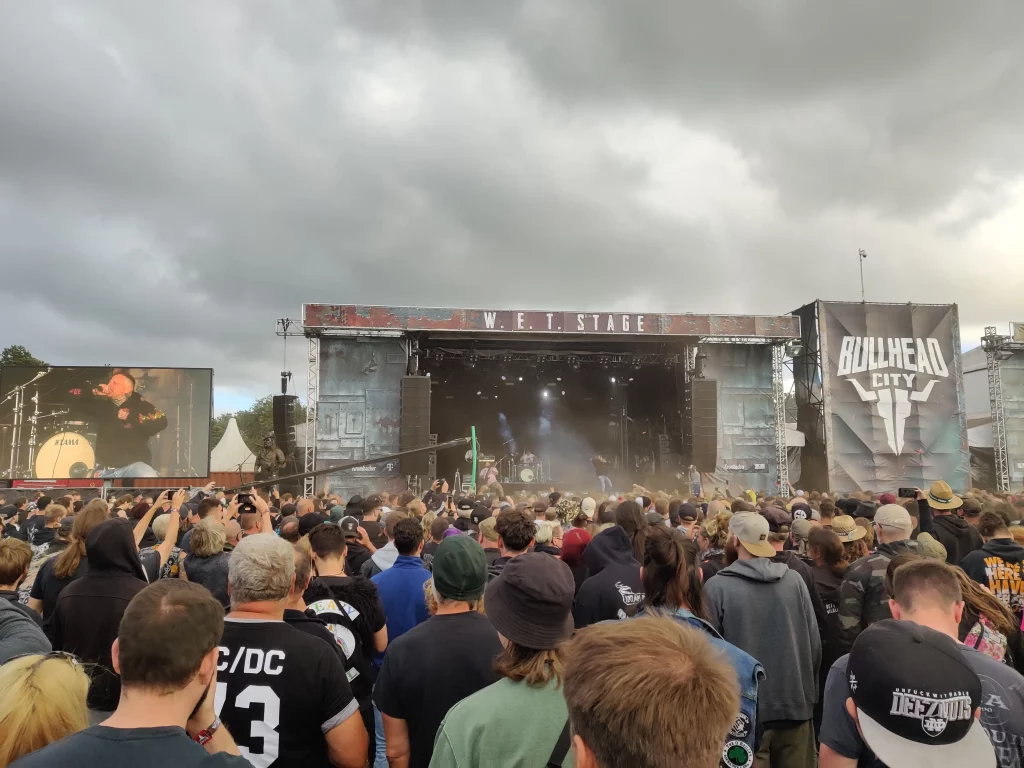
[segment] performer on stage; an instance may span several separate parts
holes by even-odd
[[[537,463],[537,458],[527,447],[523,453],[520,459],[520,464],[531,466]]]
[[[484,461],[482,466],[478,472],[478,481],[481,486],[489,486],[499,482],[499,474],[497,468],[492,461]]]
[[[611,492],[612,488],[612,483],[608,474],[608,462],[600,454],[591,458],[591,461],[594,467],[600,483],[602,493]]]
[[[70,390],[70,408],[79,412],[94,423],[96,431],[96,460],[101,470],[95,476],[105,478],[128,477],[157,477],[159,473],[151,466],[152,458],[148,444],[149,438],[159,433],[168,426],[166,415],[152,404],[146,401],[135,391],[136,381],[130,373],[118,371],[112,374],[109,380],[89,391],[77,388]]]
[[[263,447],[257,456],[254,464],[255,480],[272,480],[277,479],[280,470],[286,466],[286,459],[282,450],[276,446],[274,433],[268,433],[263,440]]]

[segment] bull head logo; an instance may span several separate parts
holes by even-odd
[[[843,338],[837,374],[852,384],[861,400],[875,404],[875,410],[884,423],[888,445],[894,454],[899,455],[904,451],[906,423],[912,412],[912,403],[923,403],[929,400],[938,378],[932,378],[921,391],[914,389],[919,373],[946,378],[949,372],[937,339],[854,337]],[[869,373],[866,387],[854,374]]]

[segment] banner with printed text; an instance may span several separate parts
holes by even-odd
[[[963,490],[969,485],[969,460],[960,358],[958,315],[956,305],[905,305],[821,302],[819,309],[822,366],[826,406],[826,433],[830,489],[846,493],[857,490],[890,491],[906,486],[926,487],[935,480],[946,480],[954,489]]]

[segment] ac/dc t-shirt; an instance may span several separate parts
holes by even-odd
[[[330,766],[324,734],[359,712],[346,677],[345,669],[336,652],[324,642],[281,621],[238,619],[228,617],[225,622],[217,674],[216,709],[245,757],[257,768],[315,767]]]
[[[1024,678],[1012,668],[964,645],[959,645],[965,661],[978,676],[982,686],[980,721],[993,747],[999,768],[1024,768]],[[849,655],[843,655],[832,665],[827,678],[820,736],[820,742],[844,757],[857,760],[858,768],[887,768],[874,755],[861,738],[855,723],[846,710],[845,703],[850,696],[847,671]]]

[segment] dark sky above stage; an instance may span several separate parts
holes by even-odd
[[[276,389],[282,346],[273,334],[276,317],[299,317],[302,301],[394,305],[781,314],[813,299],[859,299],[857,249],[865,248],[869,300],[960,303],[965,346],[973,346],[985,325],[1024,319],[1024,143],[1019,140],[1024,114],[1024,4],[1011,0],[977,4],[960,0],[717,2],[589,0],[386,0],[175,0],[33,0],[0,4],[0,316],[3,344],[21,343],[51,363],[213,366],[221,411]],[[294,339],[287,362],[304,390],[304,344]]]

